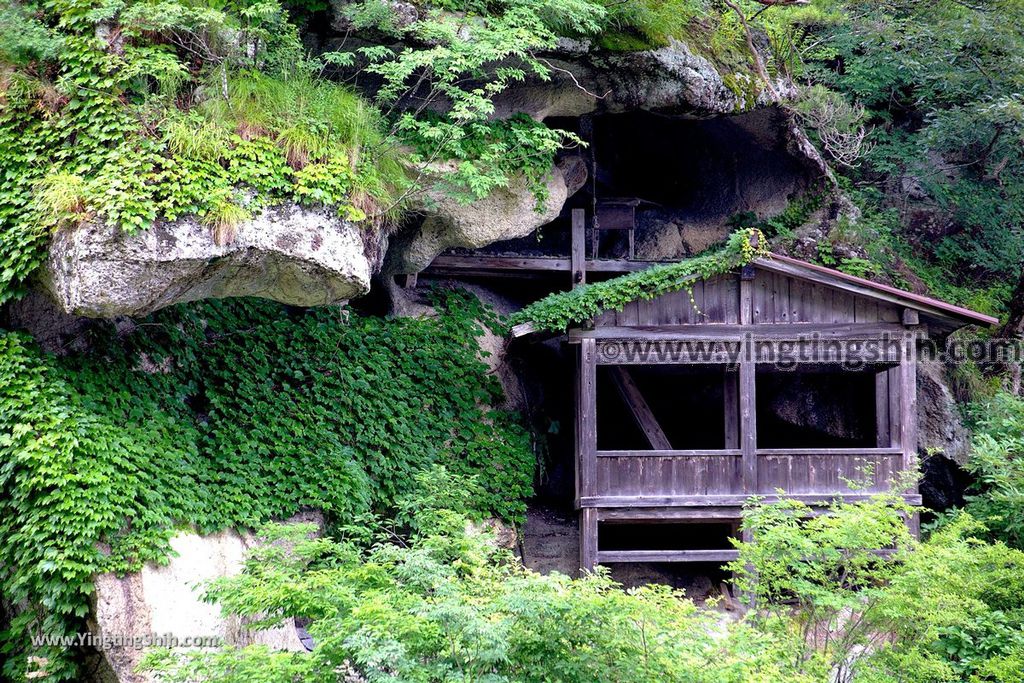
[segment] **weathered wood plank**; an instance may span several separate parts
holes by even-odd
[[[879,321],[882,322],[898,323],[901,319],[900,308],[890,303],[884,303],[880,302],[878,305],[878,311]]]
[[[646,507],[644,508],[596,508],[600,521],[651,521],[692,520],[696,523],[702,521],[718,522],[724,520],[735,520],[739,514],[739,510],[733,507]]]
[[[837,273],[824,272],[820,269],[813,268],[813,264],[799,264],[791,263],[781,257],[759,259],[754,262],[756,267],[802,279],[825,286],[831,290],[839,290],[893,304],[901,308],[910,305],[917,310],[943,318],[970,313],[964,309],[954,312],[934,305],[941,302],[930,301],[925,297],[908,292],[887,291],[881,286],[853,281]],[[986,321],[982,324],[993,324]]]
[[[728,275],[722,277],[723,287],[723,301],[725,302],[723,323],[736,325],[740,323],[740,292],[739,277]]]
[[[900,370],[898,366],[887,370],[888,402],[890,445],[902,448],[901,409],[900,402]]]
[[[895,447],[882,447],[878,448],[764,448],[756,450],[758,455],[767,456],[854,456],[874,457],[880,455],[898,455],[902,453],[902,449]]]
[[[861,296],[855,297],[854,321],[858,323],[873,323],[878,321],[878,302]]]
[[[725,322],[725,311],[724,286],[723,277],[719,276],[704,283],[704,310],[703,323],[708,324]]]
[[[573,287],[586,283],[585,242],[585,213],[583,209],[573,209],[571,219],[571,259],[572,283]]]
[[[593,340],[583,340],[580,347],[579,400],[578,406],[580,435],[579,444],[579,496],[591,495],[595,480],[597,432],[596,397],[596,361],[595,344]]]
[[[698,324],[666,325],[625,325],[598,327],[592,330],[570,330],[570,338],[585,338],[627,340],[713,340],[738,341],[749,335],[753,340],[790,340],[809,339],[815,334],[822,339],[874,340],[891,339],[905,332],[901,326],[890,323],[859,324],[853,323],[806,323],[747,325],[704,325]]]
[[[580,511],[579,531],[580,545],[580,572],[592,572],[598,561],[598,522],[597,513],[594,508],[586,507]]]
[[[855,308],[856,303],[854,295],[846,292],[836,290],[833,294],[833,322],[840,323],[855,323]]]
[[[531,322],[524,322],[526,323],[521,323],[514,326],[511,331],[511,336],[514,338],[522,337],[534,333],[536,330],[536,326]]]
[[[583,498],[581,502],[584,507],[633,508],[662,507],[740,507],[749,500],[749,496],[744,494],[730,494],[728,495],[710,495],[692,496],[684,495],[662,496],[595,496]],[[821,504],[826,505],[837,500],[852,502],[869,500],[874,494],[869,492],[828,491],[826,492],[785,495],[782,498],[791,499],[809,504]],[[921,502],[921,496],[917,494],[904,494],[903,499],[910,504],[918,506]],[[781,497],[773,493],[761,496],[764,502],[777,502]]]
[[[726,449],[739,449],[740,445],[739,410],[739,379],[738,372],[726,369],[723,373],[723,400],[724,422],[724,444]]]
[[[616,551],[599,551],[597,560],[599,564],[618,563],[663,562],[726,562],[734,560],[738,555],[738,551],[728,549],[708,550],[652,550]]]
[[[643,458],[675,458],[698,457],[733,457],[741,455],[741,449],[688,449],[666,450],[598,450],[595,455],[599,458],[628,458],[632,457]],[[898,449],[894,449],[897,453],[902,452]]]
[[[755,492],[757,486],[756,419],[755,415],[756,411],[755,376],[756,366],[752,361],[742,360],[739,366],[740,438],[740,443],[742,451],[742,490],[746,493],[751,494]]]
[[[875,373],[875,403],[876,425],[876,445],[881,448],[891,446],[890,429],[888,373],[884,371]]]
[[[771,274],[758,270],[752,283],[752,295],[751,324],[762,324],[767,322],[771,322],[770,316],[771,294],[770,286]]]
[[[742,269],[739,284],[739,324],[742,326],[749,326],[753,324],[753,294],[755,271],[752,267],[747,266]]]
[[[790,312],[791,278],[776,274],[773,276],[773,312],[772,319],[775,324],[785,324],[790,322],[791,318]]]

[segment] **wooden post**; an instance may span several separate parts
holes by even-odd
[[[579,525],[580,547],[580,570],[592,570],[596,563],[597,555],[597,522],[596,509],[583,506],[579,499],[593,496],[596,479],[596,345],[592,337],[581,340],[578,383],[577,422],[577,504],[582,506]]]
[[[593,571],[597,563],[597,549],[598,533],[597,508],[588,507],[582,509],[580,513],[579,531],[580,549],[580,574]]]
[[[917,430],[916,341],[916,335],[908,333],[904,345],[904,351],[899,368],[900,390],[900,443],[903,453],[903,471],[916,472],[918,466],[917,457],[918,441]]]
[[[740,364],[739,372],[740,384],[739,390],[740,410],[740,436],[742,455],[742,467],[743,491],[745,495],[755,495],[757,488],[757,474],[758,466],[756,450],[756,406],[755,385],[756,363],[743,357]]]
[[[752,301],[754,273],[754,268],[748,265],[743,267],[740,278],[739,295],[739,320],[741,325],[748,325],[752,324]]]
[[[739,383],[740,446],[742,450],[742,477],[744,494],[753,495],[757,489],[756,420],[756,406],[755,383],[756,365],[753,357],[754,349],[750,348],[748,341],[744,339],[740,346]],[[751,266],[745,266],[741,274],[739,303],[740,307],[739,316],[741,324],[750,325],[752,318],[752,293],[754,270]]]
[[[724,439],[724,448],[729,449],[735,449],[740,447],[739,423],[739,413],[738,378],[737,373],[726,368],[723,377],[723,390],[724,398],[723,405],[725,434]]]
[[[889,371],[883,371],[875,374],[875,396],[876,418],[876,446],[880,448],[887,448],[892,446],[890,427],[889,405],[890,401],[889,394]]]
[[[573,288],[586,282],[585,261],[585,213],[583,209],[573,209],[571,215],[572,219],[571,226],[571,254],[572,284]]]

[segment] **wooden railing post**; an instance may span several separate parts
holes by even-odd
[[[597,438],[596,431],[596,374],[597,364],[595,339],[585,338],[580,343],[580,357],[577,390],[577,494],[579,499],[592,497],[595,491]],[[578,500],[581,507],[579,527],[580,547],[580,569],[588,571],[593,570],[597,560],[597,510]]]

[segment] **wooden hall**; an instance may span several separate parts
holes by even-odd
[[[917,400],[916,367],[919,346],[924,339],[940,339],[965,324],[992,325],[995,319],[966,309],[783,256],[773,255],[756,260],[740,272],[694,282],[692,289],[628,303],[621,311],[605,311],[588,325],[569,330],[568,340],[576,347],[575,503],[580,515],[580,567],[620,562],[724,562],[736,557],[730,546],[702,547],[690,524],[717,525],[736,531],[744,502],[753,496],[774,500],[779,492],[814,506],[840,499],[853,500],[887,489],[900,473],[917,470]],[[904,493],[908,503],[920,504],[916,485]],[[828,429],[811,423],[824,413]],[[775,414],[784,405],[786,421]]]

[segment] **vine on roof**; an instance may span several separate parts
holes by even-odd
[[[621,310],[628,302],[640,299],[652,299],[664,294],[685,289],[692,295],[693,284],[734,270],[768,254],[767,241],[761,231],[754,227],[735,231],[722,248],[681,261],[654,267],[601,282],[584,285],[567,292],[553,294],[529,305],[511,316],[511,324],[531,323],[537,331],[562,332],[572,325],[582,323],[595,317],[606,310]]]

